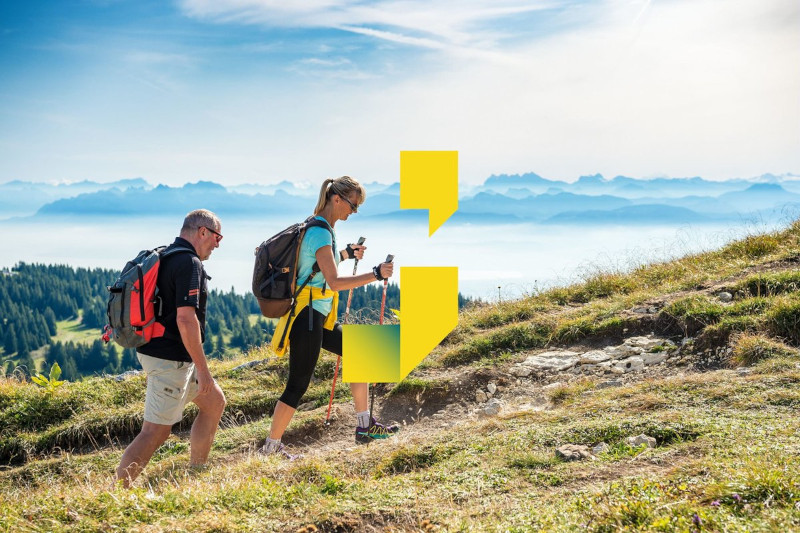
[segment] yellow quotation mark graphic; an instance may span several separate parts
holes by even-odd
[[[400,314],[402,318],[401,325],[343,325],[343,355],[345,362],[342,375],[343,382],[363,382],[392,383],[401,381],[455,328],[458,318],[458,267],[400,267],[401,293]],[[401,151],[400,156],[400,209],[429,209],[429,237],[456,212],[458,205],[458,151]]]

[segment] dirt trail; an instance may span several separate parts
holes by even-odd
[[[552,346],[545,349],[517,353],[513,361],[491,368],[456,367],[416,370],[415,377],[442,385],[422,391],[389,395],[390,386],[378,385],[375,406],[375,416],[380,422],[400,424],[402,430],[390,442],[401,443],[434,434],[466,421],[477,419],[480,405],[476,398],[476,392],[480,389],[485,391],[488,383],[494,383],[499,388],[494,396],[503,402],[503,415],[523,411],[539,411],[551,408],[545,387],[549,384],[568,381],[577,374],[552,372],[538,377],[518,378],[509,373],[510,368],[530,355],[543,351],[563,349],[581,353],[599,348],[593,344],[579,344],[565,347]],[[353,449],[358,446],[354,440],[355,412],[351,401],[334,404],[330,425],[325,426],[324,422],[327,405],[300,415],[309,418],[306,422],[288,430],[282,440],[294,451],[309,457]],[[739,281],[753,274],[795,268],[799,258],[794,257],[748,268],[733,276],[695,288],[665,295],[647,304],[660,309],[672,301],[694,294],[712,296],[733,286]],[[598,381],[619,380],[626,384],[650,379],[702,372],[699,368],[661,364],[623,375],[608,375],[597,377]],[[627,309],[622,315],[639,318],[645,327],[652,327],[654,315],[644,315]],[[381,446],[380,441],[370,446]],[[633,332],[624,338],[637,335]]]

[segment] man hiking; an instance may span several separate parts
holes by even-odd
[[[193,401],[200,411],[191,428],[190,443],[190,462],[193,467],[205,464],[226,402],[223,392],[211,376],[203,349],[208,278],[202,264],[219,245],[222,238],[220,221],[214,213],[204,209],[191,211],[186,217],[179,236],[165,251],[175,248],[183,250],[162,257],[158,272],[157,286],[161,307],[158,330],[150,341],[137,349],[138,358],[147,376],[147,384],[143,425],[141,431],[125,450],[116,473],[116,480],[128,488],[149,461],[155,451],[169,436],[173,425],[181,420],[186,403]]]

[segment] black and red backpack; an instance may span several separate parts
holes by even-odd
[[[104,328],[103,340],[108,342],[112,339],[124,348],[137,348],[147,343],[152,339],[163,336],[165,331],[164,325],[157,320],[160,316],[160,308],[157,285],[158,273],[161,260],[166,257],[178,253],[196,253],[189,248],[177,247],[168,249],[165,245],[151,250],[143,250],[132,260],[127,263],[116,282],[108,287],[109,295],[107,306],[108,323]]]

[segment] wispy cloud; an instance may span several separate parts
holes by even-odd
[[[225,23],[257,24],[268,27],[323,28],[336,29],[368,36],[381,40],[424,48],[465,52],[469,50],[490,50],[503,38],[514,37],[514,33],[503,23],[522,15],[574,6],[575,2],[562,0],[385,0],[372,2],[349,0],[329,1],[279,2],[271,0],[183,0],[180,4],[185,14],[199,19]]]
[[[465,182],[479,182],[491,173],[535,171],[548,177],[570,179],[586,173],[641,175],[700,175],[717,178],[799,170],[800,129],[800,3],[796,0],[385,0],[179,0],[177,16],[171,4],[149,3],[148,17],[130,2],[74,15],[60,32],[44,26],[9,49],[0,88],[4,91],[0,139],[26,139],[29,150],[2,149],[0,179],[38,172],[45,176],[143,174],[155,180],[210,179],[226,176],[255,180],[300,179],[339,173],[383,180],[396,179],[398,149],[459,149]],[[113,154],[119,145],[138,153],[72,165],[63,154],[80,153],[88,147]],[[63,116],[81,116],[83,131],[72,124],[58,125]],[[19,109],[53,115],[22,117],[10,113]]]
[[[349,59],[342,57],[325,58],[311,57],[299,60],[289,67],[289,70],[301,75],[311,77],[329,79],[354,80],[362,80],[374,78],[375,75],[362,71]]]

